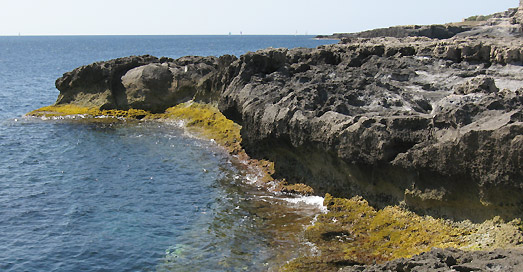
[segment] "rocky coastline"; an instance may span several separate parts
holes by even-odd
[[[449,26],[405,27],[343,36],[338,44],[309,49],[266,49],[239,56],[204,57],[190,56],[174,59],[149,56],[134,56],[95,63],[77,68],[56,80],[56,87],[61,92],[54,107],[69,105],[100,110],[140,110],[152,113],[164,113],[168,108],[190,101],[215,105],[223,115],[241,126],[241,146],[251,158],[273,162],[272,177],[293,184],[304,183],[319,195],[329,194],[342,198],[361,196],[375,208],[397,205],[420,214],[450,219],[480,222],[496,217],[508,221],[523,217],[523,36],[523,0],[519,7],[494,16],[487,21],[469,26]],[[31,114],[53,113],[51,107]],[[459,253],[450,250],[447,259]],[[134,118],[143,118],[146,114],[134,114]],[[376,271],[368,267],[357,271]],[[521,247],[523,240],[511,245]],[[392,271],[409,271],[406,267]],[[419,258],[441,254],[437,252]],[[463,265],[457,261],[452,266]]]
[[[384,271],[425,271],[429,272],[442,271],[509,271],[513,272],[523,270],[523,250],[519,249],[511,249],[502,250],[500,249],[488,252],[477,251],[468,252],[450,248],[446,249],[437,249],[406,259],[400,259],[382,264],[363,266],[357,265],[344,268],[339,271],[352,272],[361,271],[365,272]]]

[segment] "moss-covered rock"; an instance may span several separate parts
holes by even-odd
[[[185,120],[185,127],[198,130],[205,138],[212,139],[221,145],[227,148],[229,152],[236,154],[242,150],[240,143],[241,143],[240,126],[227,118],[214,106],[207,104],[188,102],[167,109],[164,114],[157,115],[162,118]]]
[[[61,105],[54,105],[43,107],[39,109],[33,110],[25,115],[39,117],[54,117],[80,115],[84,117],[91,118],[99,117],[118,118],[126,118],[141,119],[147,116],[151,116],[152,114],[144,110],[137,109],[121,110],[101,110],[97,108],[93,107],[86,107],[80,106],[73,104],[65,104]]]
[[[506,223],[499,219],[488,220],[482,224],[472,224],[468,222],[457,223],[448,220],[438,219],[428,216],[421,216],[397,206],[388,206],[383,209],[378,210],[370,206],[366,200],[361,197],[356,197],[349,199],[335,198],[327,193],[324,203],[328,209],[328,213],[319,215],[316,222],[306,230],[306,238],[317,246],[320,253],[316,256],[299,258],[290,262],[283,267],[283,271],[318,271],[315,269],[322,266],[322,271],[335,271],[341,267],[354,264],[364,264],[381,263],[400,258],[407,258],[434,248],[486,249],[514,247],[522,243],[522,234],[520,228],[520,220]],[[499,239],[503,237],[510,237],[505,239]]]

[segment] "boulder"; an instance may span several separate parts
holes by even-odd
[[[462,84],[455,87],[454,94],[464,94],[464,95],[468,94],[481,92],[490,93],[494,93],[499,91],[495,84],[495,82],[493,78],[485,76],[480,76],[473,78]]]
[[[128,109],[128,106],[121,81],[121,77],[131,69],[148,64],[161,62],[158,58],[148,55],[143,56],[133,56],[95,63],[77,68],[70,72],[66,73],[61,77],[57,79],[55,84],[60,93],[56,103],[57,105],[70,103],[87,107],[97,107],[101,109]]]
[[[129,70],[121,79],[124,87],[127,101],[126,101],[130,108],[137,108],[155,112],[162,112],[170,105],[174,105],[184,99],[183,95],[176,97],[176,93],[172,93],[170,89],[173,81],[173,75],[167,64],[157,64],[156,63],[142,66]]]

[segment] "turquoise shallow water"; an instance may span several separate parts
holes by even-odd
[[[68,70],[95,61],[130,55],[148,54],[175,58],[185,55],[207,55],[238,54],[270,46],[277,47],[315,46],[330,41],[317,41],[301,36],[130,36],[114,37],[93,36],[89,37],[0,37],[0,192],[0,271],[257,271],[270,270],[278,255],[288,258],[299,243],[290,230],[299,229],[317,210],[314,206],[295,205],[278,196],[273,196],[248,183],[249,178],[221,149],[206,141],[189,137],[176,124],[152,122],[91,123],[65,120],[44,120],[21,117],[27,111],[54,103],[58,92],[54,87],[54,80]]]

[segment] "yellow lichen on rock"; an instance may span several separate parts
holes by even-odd
[[[211,105],[191,102],[187,102],[167,109],[164,114],[159,115],[164,118],[185,120],[185,127],[198,129],[204,137],[212,139],[221,145],[227,148],[231,153],[235,154],[241,151],[242,149],[240,145],[241,140],[240,132],[241,126],[228,119],[215,107]]]
[[[127,118],[140,119],[146,116],[152,115],[151,113],[143,110],[138,109],[120,110],[101,110],[97,108],[91,107],[87,107],[79,106],[72,104],[66,104],[62,105],[53,105],[44,107],[30,112],[26,115],[38,117],[52,117],[67,116],[80,115],[88,117],[98,117],[102,116],[109,117],[120,118],[118,117]]]
[[[147,111],[138,109],[130,109],[128,110],[105,110],[101,111],[101,115],[104,116],[121,117],[126,118],[141,119],[147,117],[154,117],[155,115]]]
[[[302,195],[305,196],[309,196],[314,194],[314,189],[311,187],[307,185],[302,183],[290,184],[284,179],[282,180],[278,180],[278,184],[276,186],[275,190],[278,191],[285,193],[292,194]]]
[[[306,229],[306,238],[317,246],[320,253],[316,256],[304,257],[293,260],[283,267],[282,271],[315,271],[321,267],[321,271],[336,271],[340,267],[352,264],[363,264],[380,263],[399,258],[406,258],[420,253],[429,251],[433,248],[446,248],[451,247],[466,250],[490,250],[498,248],[513,248],[520,247],[523,242],[522,225],[521,220],[516,220],[506,223],[498,217],[480,224],[474,224],[469,221],[455,222],[448,220],[438,219],[428,216],[421,216],[397,206],[388,206],[382,209],[378,210],[370,206],[366,200],[359,196],[349,199],[335,198],[327,193],[324,203],[328,210],[326,214],[318,215],[316,223]]]
[[[79,106],[72,104],[66,104],[64,105],[56,105],[46,106],[39,109],[34,110],[26,114],[30,116],[45,117],[67,116],[70,115],[83,115],[96,116],[100,115],[101,111],[99,109]]]
[[[76,116],[91,117],[99,117],[141,119],[160,119],[160,118],[185,120],[187,128],[198,129],[201,134],[206,138],[213,139],[219,144],[227,148],[231,153],[238,153],[241,149],[241,145],[240,126],[227,118],[215,107],[211,105],[191,102],[187,102],[167,109],[164,114],[153,114],[147,111],[138,109],[120,110],[113,109],[111,110],[101,110],[97,108],[79,106],[71,104],[46,106],[28,113],[27,116],[44,117]]]
[[[473,224],[467,221],[456,223],[464,227],[474,229],[473,233],[466,237],[469,244],[468,246],[461,248],[465,250],[489,250],[499,248],[512,248],[523,245],[523,234],[522,236],[523,227],[521,219],[515,219],[509,222],[504,221],[499,217],[497,216],[492,219],[486,221],[480,224]]]
[[[322,266],[324,271],[335,271],[337,267],[353,263],[360,264],[378,263],[399,258],[412,256],[429,250],[434,247],[442,248],[451,247],[461,247],[467,244],[465,237],[471,232],[468,228],[460,228],[452,225],[448,222],[441,219],[437,219],[427,216],[421,216],[396,206],[389,206],[379,211],[372,207],[361,197],[356,197],[349,199],[335,198],[327,193],[324,203],[328,209],[328,213],[319,215],[316,223],[306,230],[306,236],[308,240],[316,245],[320,251],[320,255],[309,258],[298,259],[291,262],[284,267],[285,271],[301,270],[310,265],[314,267]]]
[[[352,234],[359,238],[352,243],[346,243],[344,252],[348,256],[359,256],[353,261],[383,261],[405,257],[410,257],[416,254],[427,251],[434,247],[442,248],[463,246],[464,242],[462,237],[468,234],[467,230],[454,227],[446,223],[440,219],[435,219],[431,217],[423,217],[395,206],[389,206],[372,214],[371,212],[361,218],[359,224],[352,227]],[[373,209],[366,202],[363,208]],[[340,200],[346,203],[352,201],[351,200]]]

